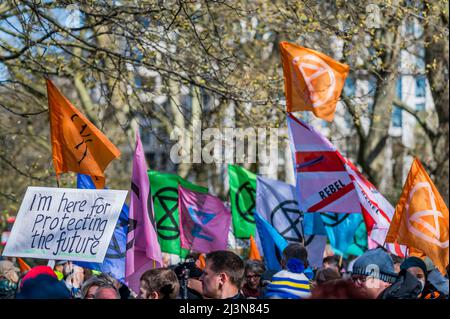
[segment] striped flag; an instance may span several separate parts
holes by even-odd
[[[287,119],[291,146],[295,165],[297,192],[300,210],[305,212],[330,213],[362,213],[369,237],[380,246],[384,243],[394,211],[392,206],[378,191],[358,170],[348,159],[344,158],[332,143],[311,126],[288,113]],[[406,247],[396,245],[387,247],[391,253],[398,255],[402,257],[406,251]]]

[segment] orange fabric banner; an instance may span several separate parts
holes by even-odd
[[[202,270],[205,268],[206,264],[205,256],[204,254],[200,254],[198,260],[197,259],[198,264],[197,262],[197,267]]]
[[[31,269],[31,268],[22,258],[18,257],[17,256],[17,260],[19,267],[21,273],[22,271],[22,273],[27,271]]]
[[[52,148],[53,161],[57,177],[62,173],[70,171],[90,175],[97,188],[104,188],[105,181],[104,176],[104,170],[112,160],[120,155],[120,151],[109,141],[107,137],[88,120],[79,110],[74,107],[66,97],[61,94],[51,81],[47,79],[47,88],[50,119]]]
[[[280,42],[280,48],[284,77],[286,104],[287,112],[306,111],[312,111],[316,117],[329,121],[333,121],[336,106],[344,86],[345,80],[349,72],[349,66],[341,63],[317,51],[299,46],[288,42]]]
[[[402,194],[398,203],[386,238],[386,242],[394,242],[396,239],[398,243],[409,246],[411,251],[419,250],[429,257],[440,271],[444,274],[446,273],[445,267],[449,264],[449,212],[441,196],[432,181],[419,161],[415,159],[412,165],[403,189]]]
[[[249,255],[248,259],[253,260],[257,260],[261,261],[262,259],[259,252],[255,241],[252,235],[250,235],[250,244]]]

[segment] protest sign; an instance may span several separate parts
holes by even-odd
[[[35,187],[28,187],[27,191],[23,200],[9,239],[2,255],[50,259],[58,259],[97,262],[102,263],[123,204],[128,191],[118,190],[105,190]]]

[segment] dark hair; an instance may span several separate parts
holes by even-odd
[[[144,282],[143,288],[151,292],[158,292],[162,299],[175,299],[178,295],[180,287],[177,276],[173,270],[166,268],[160,268],[156,269],[152,269],[147,271],[141,276],[140,280]]]
[[[330,265],[339,267],[339,260],[337,256],[331,255],[333,256],[328,256],[324,258],[323,259],[323,264],[328,263],[326,264],[330,264]]]
[[[224,272],[230,277],[230,282],[236,286],[236,287],[240,288],[244,277],[244,262],[239,256],[234,253],[230,251],[220,250],[222,251],[217,251],[211,252],[206,255],[206,261],[212,261],[211,268],[216,273]]]
[[[289,260],[289,259],[294,258],[298,259],[303,262],[304,266],[307,267],[308,265],[308,254],[306,249],[302,244],[298,243],[291,243],[284,249],[283,254],[283,258],[285,265],[286,265]]]
[[[245,263],[245,274],[250,271],[251,272],[253,272],[259,275],[260,275],[266,271],[264,264],[260,261],[256,260],[247,260]]]
[[[335,270],[331,268],[327,268],[325,269],[321,269],[317,270],[315,277],[315,282],[316,280],[317,285],[320,285],[333,280],[337,280],[341,278],[340,274]]]

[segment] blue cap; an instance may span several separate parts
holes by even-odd
[[[397,277],[397,273],[395,272],[394,263],[392,259],[387,252],[380,248],[369,250],[362,255],[356,259],[353,265],[352,274],[368,276],[372,276],[385,282],[393,283]]]

